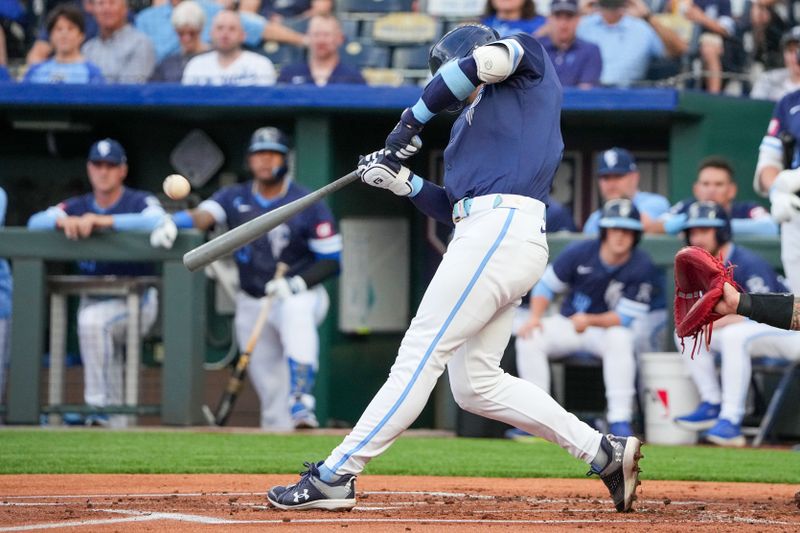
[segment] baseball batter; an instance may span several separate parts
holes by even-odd
[[[717,376],[713,357],[703,342],[694,359],[684,358],[687,368],[698,389],[702,402],[694,412],[676,418],[676,423],[689,429],[707,431],[704,438],[716,444],[728,446],[743,446],[745,442],[741,426],[751,374],[751,356],[757,355],[793,359],[800,359],[800,333],[786,331],[734,315],[725,317],[715,322],[709,350],[721,354],[721,386]],[[769,264],[753,252],[732,242],[730,221],[725,210],[719,205],[712,202],[698,202],[691,205],[687,212],[688,217],[684,227],[687,237],[687,244],[703,248],[714,255],[720,255],[726,265],[736,265],[732,275],[737,284],[751,293],[765,293],[785,291],[785,287]]]
[[[114,139],[102,139],[91,147],[87,164],[87,171],[92,188],[91,193],[67,199],[58,205],[33,215],[27,224],[30,230],[61,230],[70,239],[87,238],[99,229],[110,228],[119,231],[153,231],[166,215],[157,198],[148,192],[128,188],[123,185],[128,169],[125,149]],[[78,314],[79,345],[84,369],[84,398],[87,405],[98,407],[121,405],[123,397],[123,351],[128,315],[126,299],[121,297],[86,296],[81,298]],[[153,265],[144,263],[99,262],[88,260],[79,262],[78,266],[81,274],[95,276],[143,276],[156,274]],[[151,328],[157,317],[157,291],[151,287],[142,297],[140,318],[143,335]],[[119,415],[110,418],[101,414],[88,417],[87,424],[121,426],[127,424],[127,417]]]
[[[450,31],[431,49],[429,61],[433,77],[414,106],[404,111],[398,124],[386,138],[385,148],[360,159],[358,170],[363,182],[409,198],[422,212],[438,220],[455,224],[455,233],[403,339],[390,374],[349,435],[323,462],[310,463],[298,483],[270,488],[268,500],[280,509],[350,509],[356,505],[355,480],[370,459],[385,451],[418,416],[446,365],[449,370],[451,388],[457,403],[465,410],[505,422],[559,444],[576,458],[587,462],[608,486],[618,511],[630,511],[638,480],[639,440],[601,434],[560,407],[548,394],[531,383],[504,373],[499,364],[509,339],[515,307],[545,271],[548,255],[545,233],[545,206],[563,148],[560,126],[561,89],[555,70],[541,44],[523,33],[500,41],[493,29],[473,23]],[[418,135],[429,120],[446,109],[462,110],[454,124],[444,156],[444,188],[422,179],[400,163],[419,149]]]
[[[321,282],[338,273],[342,242],[330,210],[323,203],[317,203],[235,253],[241,291],[237,295],[235,318],[236,336],[243,350],[261,308],[261,297],[274,297],[267,323],[252,353],[248,373],[261,401],[261,427],[275,429],[318,428],[313,390],[318,364],[319,343],[317,327],[325,317],[329,304],[328,296]],[[173,218],[178,227],[196,227],[204,230],[216,225],[225,225],[229,228],[237,227],[267,212],[287,204],[307,194],[306,190],[287,178],[289,145],[286,135],[276,128],[266,127],[254,131],[248,150],[248,166],[254,179],[221,189],[194,210],[176,213]],[[283,279],[272,280],[279,260],[291,267]]]
[[[783,267],[790,287],[795,294],[800,293],[800,199],[797,195],[800,189],[800,147],[796,141],[789,143],[785,146],[781,139],[788,137],[796,139],[800,138],[800,116],[797,112],[800,107],[800,91],[795,91],[783,97],[776,105],[766,133],[759,147],[759,154],[754,179],[754,189],[763,196],[768,196],[771,204],[771,213],[776,222],[781,223],[781,255]]]

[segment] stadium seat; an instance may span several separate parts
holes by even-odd
[[[358,13],[394,13],[398,12],[411,11],[412,4],[412,0],[339,0],[337,3],[337,9],[339,12]]]
[[[341,51],[341,58],[343,62],[362,68],[370,67],[371,68],[385,68],[389,67],[389,49],[385,47],[376,46],[369,44],[353,41],[345,45]]]
[[[430,46],[426,45],[421,46],[407,47],[401,47],[394,50],[392,61],[392,67],[405,70],[428,70],[429,66],[428,61]]]
[[[340,21],[342,31],[348,41],[352,41],[358,39],[359,35],[359,20],[355,19],[345,18],[341,18]]]
[[[427,12],[432,15],[446,17],[478,17],[482,15],[487,3],[483,0],[428,0],[427,5]]]
[[[393,13],[375,20],[372,30],[372,37],[374,41],[390,44],[408,44],[429,43],[438,39],[440,23],[428,15],[416,13]]]
[[[276,65],[286,65],[302,61],[304,57],[304,51],[296,46],[284,44],[280,44],[272,41],[267,41],[263,47],[263,53]]]
[[[367,82],[370,86],[388,86],[395,87],[403,85],[405,80],[402,72],[393,69],[385,68],[364,68],[361,72]]]

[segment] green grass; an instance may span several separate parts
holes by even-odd
[[[342,439],[337,436],[236,434],[231,433],[132,431],[46,430],[0,430],[0,474],[42,473],[298,473],[304,461],[323,459]],[[541,441],[526,443],[503,440],[418,437],[401,437],[384,455],[369,463],[366,474],[510,477],[582,477],[587,471],[586,465],[572,458],[557,446]],[[647,445],[644,449],[645,458],[641,464],[646,479],[768,482],[773,483],[800,483],[800,453],[780,450],[726,449],[707,447],[672,447]]]

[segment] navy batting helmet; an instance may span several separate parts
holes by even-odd
[[[290,144],[288,136],[280,129],[273,127],[263,127],[258,129],[252,134],[248,150],[249,154],[266,151],[278,152],[284,155],[284,160],[283,165],[274,169],[272,174],[274,179],[282,179],[288,172],[288,154],[290,150]]]
[[[610,228],[632,230],[635,234],[634,247],[639,241],[644,228],[642,224],[640,214],[638,210],[631,200],[624,198],[618,199],[610,200],[604,204],[599,222],[601,240],[605,240],[606,230]]]
[[[732,232],[729,218],[723,207],[713,201],[699,201],[691,204],[688,209],[687,215],[687,219],[683,226],[683,230],[694,228],[707,228],[711,227],[716,228],[716,232],[717,246],[721,246],[731,240]],[[686,236],[687,245],[689,243],[689,237],[687,231]]]
[[[436,74],[440,67],[451,60],[467,57],[475,48],[499,40],[499,35],[493,28],[480,24],[466,24],[450,31],[446,34],[429,50],[429,67],[432,75]]]

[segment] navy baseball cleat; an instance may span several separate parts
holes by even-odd
[[[323,462],[315,463],[307,462],[303,465],[308,469],[302,473],[298,484],[272,487],[269,491],[267,497],[270,503],[277,508],[285,510],[308,510],[312,509],[335,510],[350,510],[356,505],[355,488],[355,482],[356,476],[349,474],[342,474],[337,481],[329,483],[322,480],[318,468]]]
[[[586,476],[595,474],[599,475],[611,494],[613,501],[618,512],[628,512],[632,510],[633,503],[636,499],[635,490],[640,483],[638,462],[643,457],[640,452],[642,444],[636,437],[623,438],[608,434],[601,440],[601,446],[609,458],[608,463],[601,469],[597,469],[593,466]]]

